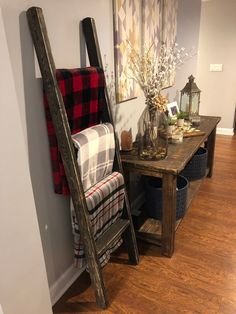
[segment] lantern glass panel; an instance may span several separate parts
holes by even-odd
[[[190,114],[198,114],[199,110],[199,95],[200,97],[199,93],[192,93],[192,105],[190,109]]]
[[[181,98],[181,102],[180,107],[181,111],[185,112],[189,112],[189,95],[186,93],[182,93]]]

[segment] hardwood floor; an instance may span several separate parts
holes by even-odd
[[[236,314],[236,135],[232,136],[217,136],[214,173],[212,178],[204,180],[197,195],[192,202],[187,214],[176,233],[176,248],[174,256],[170,259],[160,256],[160,248],[139,241],[140,259],[140,264],[136,266],[124,265],[126,261],[126,254],[121,251],[104,269],[104,276],[110,302],[109,309],[100,311],[95,302],[94,294],[89,282],[89,276],[84,273],[72,286],[53,308],[55,314],[98,313],[151,313],[170,314],[174,313],[231,314]]]

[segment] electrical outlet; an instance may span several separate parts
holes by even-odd
[[[223,64],[210,64],[210,71],[213,72],[219,72],[223,71]]]

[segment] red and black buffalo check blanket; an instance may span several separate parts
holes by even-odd
[[[101,114],[104,103],[104,92],[105,80],[103,70],[99,68],[89,67],[90,68],[70,69],[59,69],[56,71],[56,75],[60,91],[61,91],[72,135],[84,129],[99,123],[101,119]],[[45,95],[44,102],[48,134],[49,138],[50,152],[52,164],[54,187],[55,193],[66,195],[70,194],[62,160],[59,151],[55,131],[52,120],[47,99]]]

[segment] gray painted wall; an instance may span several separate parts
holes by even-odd
[[[202,3],[201,26],[200,30],[199,53],[197,75],[199,88],[202,89],[201,102],[201,111],[203,114],[216,115],[221,116],[222,120],[219,125],[222,128],[233,128],[233,122],[236,99],[235,87],[236,85],[236,27],[236,0],[215,0]],[[210,72],[209,69],[210,64],[223,64],[223,72]]]
[[[194,56],[184,63],[184,64],[177,72],[174,86],[170,90],[170,101],[176,100],[179,105],[180,97],[180,92],[187,82],[188,78],[191,74],[196,76],[197,68],[198,48],[199,32],[200,24],[201,4],[201,0],[179,0],[179,4],[177,22],[177,42],[180,47],[185,47],[187,52],[188,51],[194,50]]]
[[[39,231],[35,205],[30,177],[26,148],[15,89],[12,71],[0,8],[0,40],[1,44],[0,55],[0,65],[2,73],[0,77],[1,110],[0,119],[0,138],[1,142],[0,151],[1,160],[0,167],[1,186],[0,193],[1,206],[0,215],[0,247],[1,251],[0,264],[0,312],[6,314],[11,314],[15,313],[24,314],[48,314],[52,313],[44,259]]]
[[[113,39],[112,0],[72,0],[68,1],[58,0],[49,1],[45,0],[0,0],[0,4],[3,9],[3,16],[9,48],[10,59],[13,70],[22,126],[24,131],[24,137],[27,148],[29,165],[33,190],[44,254],[49,285],[52,288],[73,263],[73,251],[69,212],[69,202],[67,198],[54,194],[52,183],[48,144],[42,100],[42,82],[38,77],[33,47],[27,24],[25,12],[31,5],[38,6],[43,8],[52,49],[57,67],[74,67],[84,65],[84,55],[83,42],[79,29],[79,21],[86,16],[95,17],[102,54],[106,55],[106,59],[111,73],[113,69]],[[178,22],[178,42],[186,47],[197,46],[200,11],[200,0],[180,0],[180,6]],[[134,137],[137,129],[137,121],[144,107],[144,98],[140,97],[134,100],[122,103],[113,107],[116,120],[118,134],[123,129],[133,128]],[[169,90],[170,102],[175,97],[176,91],[183,87],[189,74],[195,73],[195,59],[187,63],[177,75],[176,86]],[[188,11],[184,12],[187,6]]]

